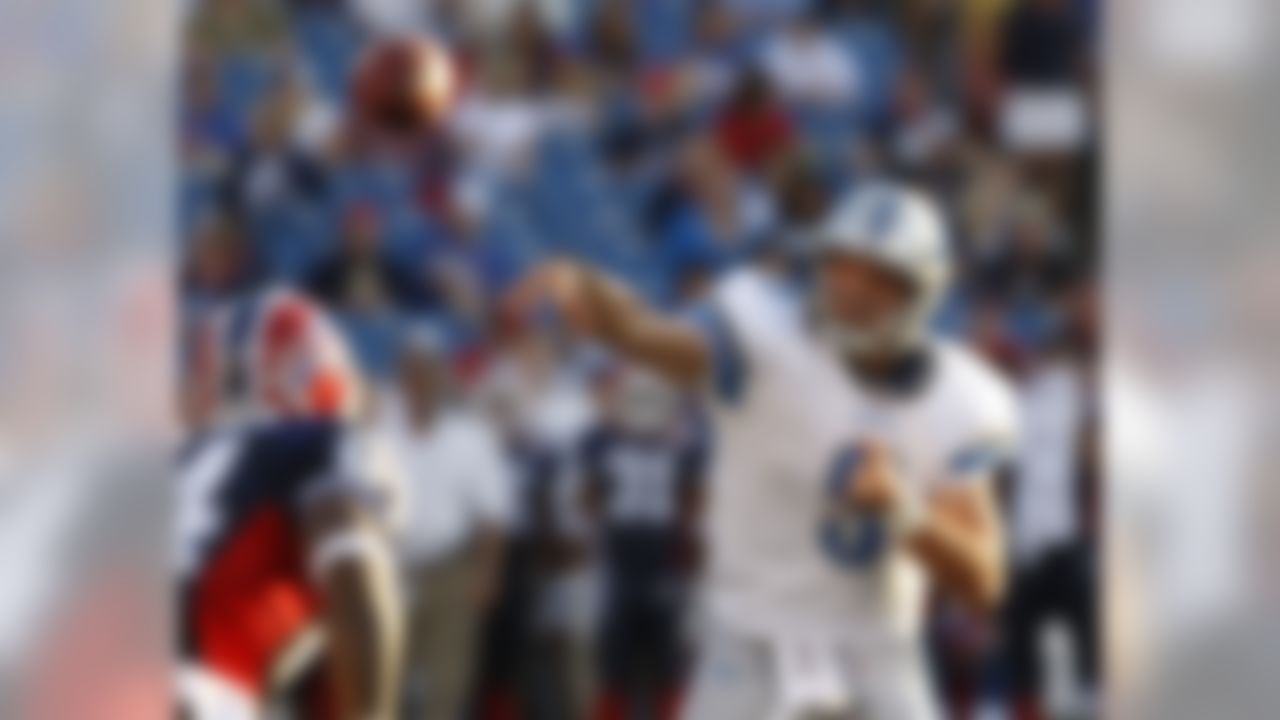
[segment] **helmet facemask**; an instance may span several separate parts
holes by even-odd
[[[924,337],[933,304],[927,296],[928,290],[908,276],[870,257],[850,255],[844,259],[862,265],[861,269],[834,270],[822,267],[817,274],[814,298],[814,313],[820,335],[825,342],[847,359],[857,360],[895,355],[916,348]],[[861,321],[849,317],[850,304],[874,312],[876,316]],[[848,277],[840,281],[834,277],[833,272],[859,273],[859,280]],[[856,289],[836,287],[840,282],[860,284]],[[840,262],[840,257],[826,257],[819,262]],[[872,305],[897,305],[871,310]],[[886,300],[889,294],[899,295],[896,300]]]

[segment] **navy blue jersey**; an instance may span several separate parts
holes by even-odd
[[[590,500],[601,525],[606,576],[606,594],[599,632],[602,681],[614,691],[646,687],[661,694],[680,676],[684,655],[681,635],[689,573],[696,565],[695,511],[704,480],[707,450],[702,434],[639,434],[605,424],[590,432],[583,443],[581,459]]]
[[[368,481],[353,474],[349,432],[339,423],[324,421],[297,421],[213,434],[198,439],[184,452],[178,490],[177,550],[182,593],[179,610],[184,650],[188,658],[232,677],[248,688],[261,690],[271,667],[282,650],[315,618],[319,604],[307,570],[300,510],[312,499],[334,492],[351,492],[371,487]]]
[[[690,435],[642,435],[606,425],[589,432],[582,446],[582,465],[590,495],[597,509],[605,540],[607,558],[617,569],[635,572],[662,572],[673,569],[674,555],[690,530],[688,514],[701,489],[706,462],[706,447],[698,438]]]

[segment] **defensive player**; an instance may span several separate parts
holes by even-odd
[[[372,720],[393,717],[398,692],[400,613],[389,561],[389,534],[396,493],[393,472],[377,464],[376,453],[350,422],[359,402],[359,384],[340,338],[325,316],[307,300],[286,291],[270,289],[236,301],[201,330],[192,376],[197,402],[191,419],[206,421],[184,454],[178,489],[177,541],[181,651],[179,699],[184,717],[241,720],[261,717],[278,693],[306,694],[293,709],[303,717]]]
[[[517,309],[554,308],[572,329],[683,384],[713,391],[717,445],[707,509],[709,564],[704,592],[711,627],[702,647],[686,717],[698,720],[834,717],[913,719],[936,717],[919,642],[927,594],[935,584],[980,608],[992,608],[1005,590],[1003,543],[992,478],[1011,445],[1015,428],[1013,396],[1003,380],[968,349],[930,334],[930,322],[947,288],[950,271],[944,222],[929,197],[890,183],[860,188],[836,206],[816,239],[817,253],[806,285],[747,267],[724,277],[692,320],[669,318],[648,308],[619,284],[577,264],[558,260],[535,271],[511,299]]]

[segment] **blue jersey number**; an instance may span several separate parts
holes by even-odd
[[[824,555],[837,566],[851,570],[862,570],[871,566],[880,558],[888,544],[887,529],[882,518],[860,513],[850,507],[845,497],[849,481],[855,474],[862,459],[860,451],[853,447],[847,447],[837,454],[829,471],[826,486],[827,499],[826,508],[817,531],[817,542]]]

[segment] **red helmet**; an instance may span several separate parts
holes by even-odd
[[[362,389],[358,371],[340,331],[316,304],[292,291],[277,288],[259,292],[238,300],[212,316],[198,332],[194,347],[192,376],[195,387],[203,390],[203,418],[221,420],[335,418],[353,418],[360,408]]]

